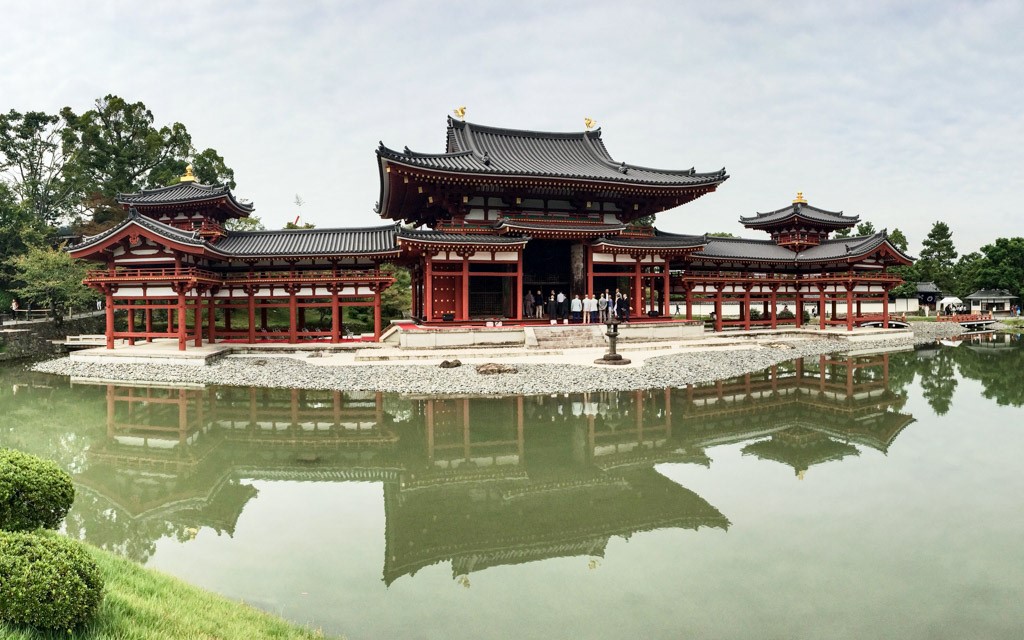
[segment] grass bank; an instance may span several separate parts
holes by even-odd
[[[105,597],[101,608],[93,622],[75,633],[46,633],[0,624],[0,638],[7,640],[49,640],[57,638],[83,640],[200,640],[311,639],[324,637],[320,632],[298,626],[246,605],[203,590],[172,577],[146,568],[89,545],[85,546],[101,568],[106,584]]]

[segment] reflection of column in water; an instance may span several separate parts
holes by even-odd
[[[574,462],[582,464],[586,463],[588,455],[588,446],[589,434],[588,423],[585,421],[575,421],[572,427],[572,458]]]

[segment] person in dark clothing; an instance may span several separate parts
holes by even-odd
[[[619,315],[621,321],[629,323],[630,314],[630,303],[627,295],[623,295],[621,299],[618,301],[617,308]]]
[[[538,319],[542,318],[544,314],[545,300],[541,291],[542,290],[537,290],[534,296],[534,301],[535,315]]]
[[[557,318],[558,310],[558,304],[553,293],[549,298],[547,302],[547,313],[549,318],[553,320]]]

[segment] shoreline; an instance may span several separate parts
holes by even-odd
[[[959,326],[931,323],[914,323],[913,337],[838,344],[835,340],[812,338],[766,338],[741,344],[687,346],[685,342],[671,343],[670,354],[664,346],[641,356],[643,364],[631,367],[600,367],[585,363],[602,354],[604,349],[576,349],[565,355],[498,358],[491,356],[479,359],[467,354],[461,367],[441,369],[436,362],[362,363],[355,365],[330,357],[309,358],[307,354],[289,354],[258,356],[242,355],[226,357],[206,367],[144,364],[103,364],[72,362],[67,356],[31,365],[34,371],[104,383],[175,384],[398,393],[403,394],[441,396],[490,395],[525,395],[611,391],[630,391],[704,383],[754,372],[794,358],[834,353],[901,350],[963,333]],[[519,372],[488,375],[477,374],[475,365],[487,362],[511,363]]]

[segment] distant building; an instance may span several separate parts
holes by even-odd
[[[963,298],[970,306],[971,312],[990,312],[994,315],[1010,315],[1019,298],[1011,294],[1006,290],[981,289]]]
[[[917,282],[916,286],[918,302],[922,306],[926,305],[933,309],[938,301],[942,299],[943,295],[939,287],[933,282]]]

